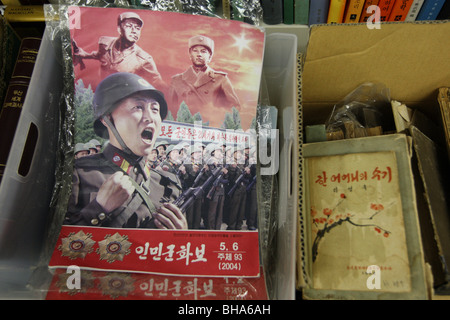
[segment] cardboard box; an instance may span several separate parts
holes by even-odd
[[[330,115],[333,105],[361,84],[368,81],[384,83],[390,90],[391,98],[404,103],[409,107],[420,109],[423,113],[432,119],[438,119],[438,107],[437,96],[438,88],[450,85],[450,60],[448,59],[450,22],[440,21],[435,23],[382,23],[380,29],[368,29],[365,24],[347,25],[324,25],[312,27],[302,78],[302,86],[304,121],[304,126],[312,124],[321,124]]]
[[[450,21],[437,21],[429,23],[382,23],[379,29],[369,29],[366,24],[346,25],[320,25],[312,27],[302,77],[302,98],[303,126],[323,124],[331,114],[333,106],[361,84],[367,82],[380,82],[390,89],[390,98],[399,101],[414,109],[419,110],[429,118],[439,123],[439,110],[437,98],[438,88],[450,85],[450,61],[448,57],[450,46],[448,39],[450,32]],[[307,213],[301,211],[300,218]],[[424,252],[428,249],[423,247]]]

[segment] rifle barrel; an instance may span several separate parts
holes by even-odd
[[[221,171],[221,167],[217,167],[212,174],[201,186],[197,187],[191,187],[180,195],[173,203],[174,204],[179,207],[182,212],[184,212],[193,204],[194,200],[202,196],[202,195],[208,187]]]

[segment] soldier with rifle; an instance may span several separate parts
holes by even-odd
[[[190,208],[194,205],[196,201],[203,199],[205,194],[207,194],[215,180],[220,176],[222,169],[221,167],[216,167],[205,181],[200,179],[196,179],[193,186],[187,189],[172,203],[179,207],[182,212],[188,212]],[[199,181],[203,181],[201,184]]]
[[[197,145],[192,145],[189,152],[191,161],[189,162],[185,161],[185,163],[180,166],[180,175],[182,182],[184,191],[198,186],[204,184],[207,178],[205,174],[205,168],[202,167],[202,150],[201,146]],[[188,224],[189,229],[200,229],[201,221],[203,200],[204,196],[202,196],[195,199],[194,203],[186,211],[186,217]]]
[[[205,166],[207,176],[209,176],[219,168],[220,168],[220,174],[215,179],[206,196],[205,203],[205,212],[204,219],[206,229],[219,230],[221,229],[225,196],[224,184],[228,183],[227,177],[228,173],[227,167],[224,164],[222,149],[221,145],[212,143],[207,146],[206,155],[210,156],[209,160],[207,160],[207,166]]]
[[[180,147],[176,145],[170,145],[166,150],[166,159],[162,161],[160,165],[163,170],[169,172],[173,174],[177,174],[179,173],[179,169],[181,164],[179,158],[179,153]]]
[[[232,186],[228,182],[225,186],[225,197],[223,215],[223,222],[227,224],[228,226],[229,220],[228,222],[229,216],[230,198],[228,194]],[[225,163],[228,164],[233,164],[234,145],[230,145],[225,147]]]
[[[245,166],[245,161],[242,147],[238,146],[234,151],[233,156],[233,162],[229,168],[229,182],[231,187],[227,195],[230,199],[229,215],[228,222],[228,230],[241,230],[245,216],[246,198],[246,186],[248,185],[250,176],[250,168]]]
[[[118,15],[117,24],[118,37],[101,36],[98,41],[98,50],[91,52],[87,52],[76,44],[75,39],[72,43],[74,50],[74,65],[80,64],[81,69],[85,69],[84,59],[89,59],[98,60],[100,65],[100,74],[102,78],[117,72],[127,72],[139,75],[161,91],[167,90],[168,86],[163,80],[158,70],[155,62],[152,56],[144,50],[137,44],[141,37],[141,33],[144,26],[144,21],[136,12],[124,12]]]
[[[247,195],[247,200],[246,213],[248,230],[256,230],[258,225],[257,212],[257,202],[256,179],[256,147],[253,146],[249,152],[249,163],[250,173],[251,179],[249,184],[246,189]]]

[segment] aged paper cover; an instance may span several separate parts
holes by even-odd
[[[406,248],[406,243],[395,153],[388,151],[387,152],[361,153],[307,158],[308,171],[310,183],[309,210],[311,217],[312,271],[314,288],[321,289],[350,290],[370,290],[366,284],[367,276],[366,271],[369,266],[378,265],[382,271],[382,290],[402,292],[411,290],[409,263]]]
[[[302,226],[305,234],[301,240],[302,271],[305,275],[305,285],[302,289],[305,299],[427,299],[423,252],[419,228],[413,179],[410,160],[410,142],[405,134],[394,134],[373,137],[305,144],[303,149],[304,163],[304,182],[303,209],[301,213]]]

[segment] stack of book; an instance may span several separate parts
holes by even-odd
[[[2,48],[0,55],[0,171],[0,181],[2,180],[8,158],[24,102],[36,59],[40,44],[45,20],[42,5],[10,5],[8,4],[4,10],[4,15],[0,17],[0,37]]]
[[[409,21],[432,20],[442,20],[450,18],[450,1],[442,0],[260,0],[264,11],[264,22],[271,24],[276,24],[280,23],[289,24],[301,24],[306,25],[340,23],[365,23],[371,16],[380,21]]]

